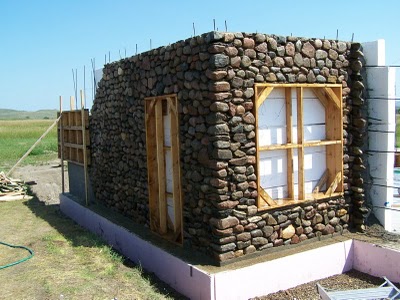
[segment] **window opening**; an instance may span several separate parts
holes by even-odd
[[[315,200],[338,196],[343,194],[343,168],[342,155],[343,151],[342,100],[342,85],[331,84],[256,84],[255,102],[257,159],[258,207],[264,209],[290,205],[307,200]]]

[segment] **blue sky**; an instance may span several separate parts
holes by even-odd
[[[339,40],[350,40],[354,32],[354,40],[362,42],[376,40],[382,38],[386,40],[386,63],[400,65],[400,19],[398,15],[400,8],[400,1],[396,0],[383,1],[355,0],[317,1],[313,0],[303,1],[288,0],[284,1],[238,1],[234,0],[226,1],[193,1],[155,0],[151,1],[115,0],[111,1],[99,0],[37,1],[0,0],[0,108],[31,110],[59,108],[58,99],[60,95],[65,99],[74,94],[72,75],[72,69],[78,69],[78,89],[83,89],[83,70],[86,65],[86,81],[87,105],[91,106],[91,92],[90,79],[91,59],[95,59],[97,69],[104,64],[104,56],[110,52],[112,61],[120,58],[119,54],[130,56],[135,54],[135,45],[138,44],[138,52],[149,51],[151,38],[153,48],[191,37],[193,33],[192,23],[195,23],[196,35],[213,30],[213,18],[219,30],[225,30],[225,19],[229,31],[258,32],[273,34],[336,39],[336,30],[339,30]]]

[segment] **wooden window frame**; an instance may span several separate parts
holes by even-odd
[[[148,183],[150,221],[151,230],[166,239],[179,244],[183,243],[182,216],[182,200],[181,183],[179,135],[179,125],[178,102],[176,94],[145,98],[145,116]],[[166,172],[166,152],[171,151],[171,160],[173,176],[172,181],[172,191],[167,193]],[[165,137],[163,116],[170,114],[170,146],[165,146]],[[173,220],[169,220],[167,202],[168,197],[173,198],[173,204],[174,216]]]
[[[342,90],[342,86],[338,84],[255,84],[255,104],[253,110],[256,120],[256,124],[257,190],[258,194],[257,205],[259,210],[265,210],[291,206],[307,201],[313,201],[342,196],[344,191],[343,186],[343,129]],[[285,89],[286,125],[286,143],[266,146],[259,146],[258,110],[275,88]],[[286,150],[287,156],[287,175],[288,197],[284,199],[274,199],[260,186],[260,160],[259,155],[260,151],[267,151],[269,150]],[[325,129],[326,139],[321,141],[304,141],[303,114],[303,89],[311,89],[316,97],[325,109]],[[304,149],[308,147],[318,147],[321,146],[326,146],[326,169],[310,195],[305,193],[304,162]],[[296,89],[297,101],[297,143],[292,143],[292,89]],[[294,196],[293,163],[293,150],[297,148],[298,156],[298,195],[296,199]],[[321,191],[321,188],[326,184],[326,191]]]

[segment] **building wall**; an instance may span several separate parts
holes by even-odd
[[[144,112],[144,97],[176,93],[179,101],[182,180],[184,199],[184,246],[197,249],[212,255],[219,261],[223,261],[265,249],[286,244],[294,244],[317,236],[345,231],[351,218],[362,230],[363,218],[367,212],[364,208],[363,173],[363,154],[365,118],[360,108],[364,105],[362,100],[363,86],[360,71],[362,67],[360,44],[329,40],[255,34],[211,32],[106,65],[97,92],[92,111],[91,126],[92,163],[91,172],[94,191],[98,200],[143,224],[149,225]],[[337,155],[343,155],[344,167],[345,197],[337,199],[330,199],[320,202],[306,202],[294,207],[271,211],[258,211],[256,204],[257,195],[256,176],[255,120],[253,113],[254,95],[254,83],[340,83],[343,87],[344,152]]]

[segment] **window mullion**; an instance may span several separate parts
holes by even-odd
[[[292,141],[292,109],[291,88],[287,88],[286,87],[285,92],[286,120],[286,143],[291,145]],[[293,148],[288,148],[287,151],[287,180],[288,194],[288,198],[292,199],[294,198],[294,194],[293,165]]]
[[[298,200],[305,200],[305,192],[304,159],[304,136],[303,131],[304,133],[303,126],[303,88],[301,87],[296,88],[297,102],[297,143],[299,144],[298,153]]]

